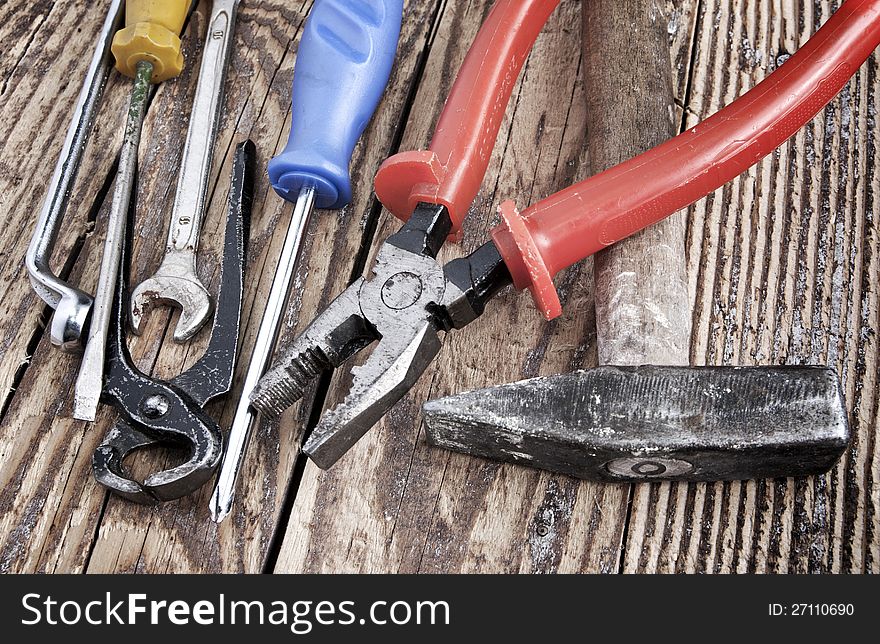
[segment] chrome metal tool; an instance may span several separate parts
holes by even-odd
[[[269,162],[268,173],[273,186],[280,196],[295,203],[278,266],[247,370],[243,391],[229,433],[228,445],[210,507],[213,519],[219,523],[230,512],[236,483],[252,430],[254,415],[250,405],[250,394],[265,370],[274,347],[304,235],[314,207],[340,209],[350,202],[352,194],[349,167],[355,146],[375,110],[388,82],[397,48],[403,8],[403,0],[316,0],[306,23],[297,53],[292,92],[290,136],[285,149]]]
[[[124,0],[112,0],[96,44],[55,169],[49,183],[48,191],[26,254],[26,265],[34,291],[54,310],[49,326],[51,344],[66,352],[79,353],[83,347],[82,337],[93,301],[92,296],[62,280],[51,270],[50,261],[59,231],[66,215],[71,193],[88,139],[96,119],[104,89],[112,66],[110,50],[112,40],[122,21]]]
[[[210,178],[211,163],[222,106],[226,73],[239,0],[213,0],[206,40],[181,163],[164,256],[156,273],[143,281],[133,290],[131,301],[131,320],[133,332],[141,333],[144,316],[158,303],[170,304],[181,311],[173,336],[175,341],[183,342],[191,338],[209,318],[212,307],[210,296],[196,273],[196,256]]]
[[[142,60],[138,63],[135,80],[107,226],[98,282],[90,319],[87,339],[75,387],[73,415],[77,420],[95,421],[103,380],[107,332],[110,324],[113,297],[115,290],[131,197],[135,181],[138,149],[152,73],[152,64]]]

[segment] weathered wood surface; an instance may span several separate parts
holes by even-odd
[[[834,472],[818,478],[709,485],[652,485],[638,489],[628,504],[628,487],[596,485],[430,449],[423,442],[419,406],[428,397],[596,363],[591,261],[572,268],[558,279],[566,314],[545,325],[525,294],[505,293],[479,322],[448,337],[442,355],[410,394],[330,472],[322,472],[296,455],[303,427],[323,405],[324,390],[255,435],[234,514],[218,528],[208,521],[208,490],[160,508],[141,508],[109,496],[91,480],[90,455],[114,420],[106,408],[92,426],[69,419],[76,360],[54,351],[42,329],[49,315],[28,285],[22,259],[92,46],[103,17],[92,1],[46,1],[0,5],[0,39],[7,53],[0,64],[0,201],[9,223],[1,232],[0,271],[6,304],[0,316],[0,385],[4,399],[0,432],[0,571],[619,571],[877,571],[880,558],[877,349],[879,252],[874,220],[878,204],[877,55],[806,129],[750,172],[687,211],[689,293],[694,306],[691,360],[696,364],[823,363],[837,366],[843,377],[856,440]],[[343,212],[315,216],[283,339],[288,339],[353,277],[365,271],[377,243],[398,225],[378,208],[367,186],[379,162],[394,150],[424,147],[470,40],[492,3],[408,0],[398,62],[389,89],[354,158],[355,202]],[[525,65],[462,246],[444,249],[447,260],[482,243],[504,197],[524,206],[589,173],[580,53],[580,1],[564,0]],[[688,127],[754,85],[810,36],[837,4],[788,0],[678,0],[665,3],[680,124]],[[258,145],[261,165],[286,141],[291,75],[301,26],[311,1],[242,0],[198,270],[214,289],[233,143],[249,135]],[[151,104],[142,149],[137,224],[143,230],[132,271],[136,279],[153,271],[161,255],[208,4],[199,2],[185,29],[187,72],[160,87]],[[114,76],[80,174],[70,220],[61,233],[55,264],[77,284],[95,285],[114,161],[129,82]],[[258,177],[244,316],[243,351],[252,345],[290,211]],[[198,358],[208,332],[183,347],[165,341],[172,315],[157,310],[132,349],[138,364],[166,378]],[[210,408],[228,426],[231,398]],[[332,405],[344,385],[334,379],[325,398]],[[155,455],[139,458],[138,468],[149,468]]]

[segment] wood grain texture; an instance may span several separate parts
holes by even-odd
[[[583,4],[584,56],[590,160],[595,174],[648,150],[677,133],[668,38],[670,19],[660,2],[601,0]],[[618,365],[688,365],[692,330],[685,252],[686,212],[680,211],[651,227],[600,252],[594,258],[598,363]],[[616,512],[628,532],[644,533],[642,507],[653,507],[650,498],[656,484],[631,485],[626,498]],[[594,42],[603,42],[603,48],[591,47]]]
[[[590,484],[427,448],[421,430],[420,403],[433,396],[596,364],[591,261],[572,267],[557,280],[566,314],[551,324],[542,323],[526,294],[504,293],[480,321],[449,337],[437,361],[412,392],[331,471],[322,473],[297,455],[303,429],[346,388],[341,373],[274,425],[261,425],[246,460],[243,485],[232,516],[217,529],[207,520],[208,489],[160,508],[142,508],[109,496],[91,479],[90,455],[115,418],[105,407],[93,426],[71,420],[70,401],[77,363],[51,347],[43,329],[49,313],[30,289],[22,259],[61,142],[103,14],[97,3],[77,0],[0,5],[0,39],[9,53],[0,63],[0,204],[12,224],[1,229],[0,276],[6,304],[0,316],[0,383],[5,401],[0,418],[0,571],[523,571],[877,571],[880,554],[877,351],[879,250],[875,222],[878,194],[875,98],[879,92],[876,54],[819,118],[761,164],[687,213],[688,288],[694,307],[691,360],[698,364],[819,363],[835,365],[843,375],[855,441],[833,473],[812,480],[639,488],[630,507],[627,487]],[[399,226],[367,189],[379,162],[395,150],[424,148],[468,45],[492,1],[408,0],[398,58],[387,93],[356,152],[352,168],[356,200],[342,212],[315,213],[281,340],[283,344],[352,279],[367,271],[378,243]],[[465,241],[442,251],[444,260],[474,249],[485,240],[501,199],[512,198],[523,207],[588,174],[585,97],[580,57],[580,1],[564,0],[528,59],[505,119],[486,179],[465,228]],[[670,0],[664,3],[679,127],[692,125],[755,84],[807,39],[837,5],[823,0]],[[198,266],[205,283],[215,290],[232,149],[245,136],[256,140],[262,165],[283,146],[289,126],[290,84],[298,40],[311,0],[242,0]],[[159,87],[150,105],[141,156],[133,279],[152,273],[161,255],[209,2],[199,2],[184,31],[186,72]],[[77,185],[68,221],[58,242],[55,265],[71,282],[94,288],[129,81],[113,74]],[[261,173],[256,190],[242,333],[243,352],[252,346],[291,208],[276,197]],[[171,377],[197,359],[208,337],[204,331],[189,346],[170,343],[173,315],[160,309],[150,316],[144,336],[129,342],[136,361],[147,371]],[[209,408],[225,427],[231,419],[232,397]],[[142,472],[167,458],[157,453],[136,459]]]
[[[692,358],[696,364],[827,364],[837,367],[843,379],[854,439],[848,454],[830,474],[808,479],[698,485],[656,484],[633,508],[624,563],[625,571],[770,572],[854,572],[877,569],[877,365],[876,361],[877,293],[876,236],[872,226],[877,206],[874,175],[877,135],[873,104],[877,89],[875,54],[831,104],[775,154],[689,210],[689,275],[696,298]],[[690,127],[753,86],[794,52],[831,14],[837,3],[702,2],[697,20],[695,62],[686,109],[686,124]]]

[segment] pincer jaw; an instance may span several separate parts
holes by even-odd
[[[151,474],[141,483],[130,476],[123,463],[126,457],[139,449],[162,443],[158,438],[148,436],[121,421],[111,432],[106,439],[94,452],[92,458],[93,472],[97,481],[116,494],[139,504],[152,505],[169,501],[188,495],[212,478],[221,458],[223,446],[222,432],[217,428],[213,435],[214,440],[193,450],[187,462],[170,469]]]

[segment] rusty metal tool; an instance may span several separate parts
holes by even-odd
[[[133,332],[140,334],[145,315],[157,304],[164,303],[179,309],[180,313],[173,335],[175,342],[188,341],[208,320],[212,307],[210,296],[196,273],[196,256],[210,178],[211,161],[219,123],[227,69],[239,0],[213,0],[206,39],[182,157],[164,256],[155,274],[142,281],[131,293],[131,323]]]
[[[614,482],[656,480],[715,481],[814,475],[825,472],[837,461],[850,441],[847,415],[836,371],[822,367],[685,367],[644,365],[640,366],[607,366],[527,380],[459,394],[428,402],[423,406],[428,444],[472,455],[530,466],[584,479]]]
[[[295,203],[255,344],[249,360],[242,393],[229,432],[228,444],[210,506],[213,521],[220,522],[230,513],[238,476],[246,451],[255,417],[248,397],[266,368],[276,341],[303,239],[314,207],[340,209],[350,202],[352,194],[349,167],[355,146],[376,108],[388,82],[396,53],[403,10],[403,0],[374,0],[355,2],[347,0],[316,0],[306,22],[298,50],[291,95],[291,130],[285,149],[268,163],[268,174],[274,189],[284,199]]]
[[[204,411],[205,404],[230,390],[237,355],[247,238],[252,207],[255,152],[254,143],[247,141],[236,147],[228,202],[221,281],[211,337],[205,353],[194,365],[170,381],[156,379],[140,372],[133,363],[126,344],[126,325],[128,297],[128,270],[131,247],[130,232],[122,248],[122,264],[113,305],[113,318],[108,335],[107,374],[101,398],[119,410],[120,418],[93,454],[93,471],[98,482],[117,494],[137,502],[149,504],[175,499],[195,491],[213,476],[222,454],[223,436],[219,424]],[[157,445],[187,450],[186,461],[169,469],[151,474],[141,482],[132,478],[123,465],[125,458],[137,450]]]
[[[684,212],[680,212],[594,255],[597,346],[602,367],[534,379],[456,395],[426,403],[423,407],[428,443],[475,455],[524,464],[586,479],[613,481],[662,479],[723,480],[806,475],[825,471],[836,461],[848,442],[847,417],[837,377],[833,369],[804,367],[692,368],[688,365],[692,308],[687,289]],[[675,134],[671,66],[665,22],[659,9],[637,0],[594,0],[583,4],[583,62],[590,161],[595,174],[662,143]]]
[[[48,191],[26,254],[26,265],[34,291],[54,310],[49,326],[51,344],[66,352],[75,353],[82,351],[82,336],[93,301],[91,296],[56,276],[49,264],[61,225],[65,217],[71,193],[85,148],[96,118],[105,86],[112,66],[110,51],[111,42],[122,21],[124,0],[112,0],[97,40],[62,148],[49,184]]]
[[[106,232],[98,282],[90,316],[87,339],[75,388],[73,417],[81,420],[94,421],[102,388],[107,336],[127,218],[136,176],[138,150],[150,85],[179,75],[183,65],[179,36],[190,4],[189,0],[127,0],[125,10],[125,27],[116,33],[111,44],[118,71],[134,78],[134,82]]]
[[[490,12],[466,58],[435,131],[430,150],[398,154],[382,164],[375,183],[377,195],[390,211],[408,222],[380,247],[372,279],[358,279],[320,314],[260,382],[252,394],[253,404],[264,414],[277,415],[301,396],[309,381],[326,368],[337,367],[360,350],[379,341],[364,365],[352,368],[353,380],[349,394],[339,406],[325,413],[302,449],[321,467],[329,467],[405,394],[440,350],[442,333],[465,326],[481,315],[487,302],[508,284],[528,289],[547,319],[559,316],[562,307],[551,279],[557,272],[663,219],[723,185],[785,141],[839,91],[880,42],[880,0],[848,0],[798,52],[751,91],[695,127],[642,154],[561,191],[520,213],[511,201],[500,205],[502,223],[492,231],[492,239],[469,255],[441,266],[434,258],[447,236],[458,231],[483,178],[513,82],[557,0],[499,0]]]

